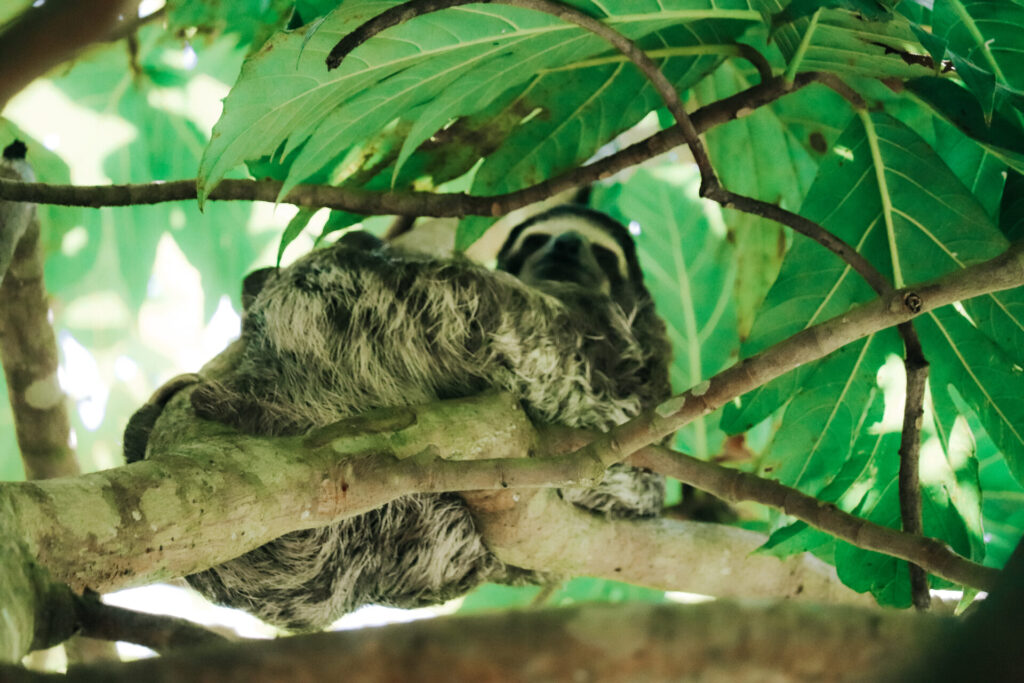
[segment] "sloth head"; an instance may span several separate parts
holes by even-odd
[[[513,274],[525,283],[544,290],[555,283],[572,283],[592,292],[598,292],[608,295],[625,309],[641,295],[642,277],[632,239],[626,227],[605,215],[581,206],[559,206],[535,216],[513,229],[498,255],[497,269]]]

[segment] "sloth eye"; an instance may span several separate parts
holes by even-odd
[[[594,256],[601,268],[608,276],[619,275],[619,264],[618,259],[615,253],[607,248],[595,245],[592,248]]]
[[[522,244],[521,251],[528,254],[536,251],[542,248],[549,240],[549,236],[541,234],[534,234],[526,237]]]

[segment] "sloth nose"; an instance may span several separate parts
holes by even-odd
[[[568,254],[575,254],[579,252],[584,244],[584,239],[577,232],[567,232],[559,235],[554,239],[552,246],[553,251],[557,253]]]

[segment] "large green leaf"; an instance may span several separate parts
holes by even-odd
[[[508,103],[506,110],[539,113],[510,130],[503,144],[488,155],[473,177],[473,194],[487,195],[516,190],[573,168],[598,152],[602,145],[641,120],[648,113],[662,105],[661,100],[649,83],[636,69],[613,54],[596,60],[570,63],[564,68],[539,74]],[[652,50],[668,45],[698,46],[726,42],[739,26],[736,22],[701,21],[660,31],[639,41],[642,46]],[[715,53],[700,55],[684,54],[659,59],[663,72],[680,92],[693,85],[722,59]],[[463,249],[477,239],[494,220],[483,217],[469,217],[460,222],[456,246]]]
[[[757,111],[709,131],[706,136],[709,154],[720,178],[730,190],[795,210],[800,206],[814,178],[818,163],[852,116],[850,109],[838,95],[823,86],[812,85]],[[750,332],[754,317],[781,266],[785,243],[783,228],[778,223],[727,209],[723,216],[733,233],[737,249],[738,273],[734,295],[737,299],[740,335],[744,337]],[[703,106],[732,95],[753,85],[746,74],[733,63],[727,62],[693,88],[696,97]],[[807,116],[808,110],[816,112],[814,119]]]
[[[419,139],[458,116],[475,113],[513,86],[527,87],[539,73],[608,52],[605,42],[549,15],[503,6],[455,8],[416,19],[380,34],[356,50],[339,68],[328,73],[323,60],[336,42],[362,22],[397,3],[368,0],[347,1],[317,25],[274,36],[246,65],[225,106],[225,113],[217,127],[201,168],[201,190],[206,193],[228,170],[243,161],[299,149],[288,176],[288,185],[305,179],[334,163],[338,155],[414,107],[426,105],[424,124],[415,132]],[[615,1],[602,3],[579,2],[578,6],[596,16],[608,16],[607,22],[630,37],[639,38],[664,28],[685,26],[712,16],[733,36],[757,16],[747,10],[717,9],[704,0],[675,0],[669,3]],[[575,84],[571,91],[558,91],[560,97],[579,90],[586,84]]]
[[[772,35],[787,61],[796,64],[800,71],[822,70],[841,74],[906,78],[930,74],[928,67],[902,60],[899,54],[919,50],[919,43],[911,29],[910,23],[903,15],[886,13],[886,21],[873,20],[862,14],[843,9],[822,8],[811,16],[803,15],[777,26]],[[784,17],[785,3],[781,0],[753,0],[751,4],[761,12],[767,22],[778,16]]]
[[[955,390],[978,416],[993,440],[1007,458],[1011,470],[1020,482],[1024,482],[1024,374],[1018,365],[1012,361],[988,338],[965,317],[950,306],[929,313],[921,318],[918,327],[932,367],[931,376],[938,418],[949,424],[954,416],[948,403],[939,401],[939,394],[944,391]]]
[[[1004,174],[1007,167],[1005,163],[977,142],[971,139],[954,126],[937,117],[934,122],[936,137],[935,150],[961,181],[975,196],[991,217],[996,217],[1000,200],[1003,195]]]
[[[736,275],[732,252],[725,230],[709,221],[697,197],[698,176],[694,170],[672,165],[637,172],[628,180],[613,187],[596,189],[592,198],[595,207],[613,214],[630,224],[637,233],[635,239],[646,282],[661,316],[666,322],[674,353],[671,380],[674,390],[683,391],[716,374],[735,359],[739,345],[731,290]],[[677,438],[680,447],[697,457],[706,458],[718,453],[725,435],[717,429],[718,415],[708,415],[694,421],[681,430]]]
[[[767,475],[811,493],[817,493],[841,471],[859,434],[882,418],[882,405],[877,405],[874,411],[867,411],[875,392],[875,378],[887,355],[899,349],[898,341],[892,332],[874,335],[840,350],[818,365],[815,371],[804,380],[797,393],[787,405],[783,421],[768,451],[762,459],[761,469]]]
[[[904,85],[909,92],[931,107],[964,133],[981,144],[985,149],[1020,172],[1024,172],[1024,130],[1018,117],[1005,115],[999,110],[988,116],[977,99],[966,89],[946,79],[934,77],[913,78]]]
[[[930,279],[1000,253],[1008,244],[977,200],[919,136],[886,114],[875,114],[850,124],[822,165],[801,212],[851,243],[886,275],[908,283]],[[727,409],[722,425],[729,432],[744,430],[789,401],[785,416],[765,463],[785,482],[798,484],[813,492],[846,458],[849,435],[866,393],[864,386],[887,353],[898,348],[893,340],[881,345],[878,355],[864,354],[876,343],[872,337],[743,397],[741,406]],[[872,292],[838,260],[822,255],[820,248],[802,239],[794,243],[743,352],[750,355],[818,321],[840,314],[852,304],[871,298]],[[1011,394],[1024,395],[1011,363],[988,367],[996,357],[985,349],[996,345],[990,340],[973,341],[984,333],[970,326],[960,314],[937,311],[930,318],[946,320],[946,328],[957,324],[945,342],[929,328],[921,334],[930,341],[924,346],[937,383],[953,371],[961,373],[949,383],[971,379],[965,396],[1002,448],[1010,450],[1011,463],[1018,459],[1013,425],[1024,418]],[[979,327],[993,335],[1015,329],[1018,309],[1012,293],[987,296],[969,304],[978,309]],[[841,364],[844,356],[859,359],[846,369]]]
[[[945,42],[960,75],[979,100],[987,116],[990,116],[998,98],[1006,96],[997,89],[997,84],[1018,91],[1024,89],[1024,35],[1020,29],[1024,24],[1024,7],[1005,0],[937,0],[932,15],[932,33]]]

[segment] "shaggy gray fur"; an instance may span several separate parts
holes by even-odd
[[[260,275],[262,289],[252,298],[243,323],[244,356],[235,374],[223,381],[202,383],[191,396],[197,414],[255,434],[296,434],[378,407],[408,405],[471,395],[495,387],[517,395],[534,421],[605,430],[667,397],[668,342],[643,283],[632,283],[628,309],[601,293],[564,281],[529,287],[507,273],[490,271],[460,259],[443,260],[402,253],[369,242],[349,240],[309,254],[284,270]],[[229,562],[188,577],[190,584],[216,602],[244,609],[266,621],[292,629],[320,629],[347,612],[367,603],[406,607],[434,604],[462,594],[484,581],[519,583],[537,579],[533,573],[501,564],[484,546],[466,506],[457,494],[405,496],[375,511],[318,529],[291,533]],[[657,515],[663,499],[663,478],[650,472],[616,466],[597,489],[563,491],[563,496],[579,505],[613,517]]]

